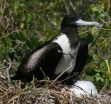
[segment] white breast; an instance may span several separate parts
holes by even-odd
[[[66,72],[68,73],[72,72],[72,71],[74,68],[76,62],[76,58],[78,51],[79,47],[79,43],[78,46],[75,50],[74,48],[72,49],[71,50],[70,43],[68,38],[65,34],[61,34],[63,35],[60,35],[57,39],[52,42],[54,42],[58,43],[61,47],[63,51],[63,56],[59,62],[57,66],[54,74],[57,75],[61,73],[63,71],[69,68],[70,66],[71,68]],[[73,58],[71,56],[72,54]]]
[[[63,53],[67,53],[67,54],[71,52],[71,48],[69,43],[69,39],[68,38],[65,34],[61,33],[61,35],[57,37],[58,38],[52,41],[58,43],[61,47],[63,51]]]

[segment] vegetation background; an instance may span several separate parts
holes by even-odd
[[[82,76],[81,75],[81,79],[93,81],[96,85],[99,91],[102,92],[107,90],[111,90],[111,0],[0,0],[0,75],[5,70],[6,70],[8,63],[11,62],[10,75],[14,75],[14,73],[17,69],[17,68],[20,63],[22,58],[29,52],[36,47],[38,47],[45,42],[49,40],[58,34],[60,30],[60,24],[65,14],[72,14],[76,12],[79,16],[81,18],[84,20],[91,21],[97,21],[103,24],[103,28],[99,29],[95,27],[80,27],[79,30],[79,34],[87,39],[89,43],[89,54],[87,63]]]

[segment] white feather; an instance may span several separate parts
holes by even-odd
[[[77,96],[78,97],[86,96],[89,97],[93,96],[97,96],[98,93],[96,88],[94,84],[90,81],[77,81],[73,86],[73,87],[69,89],[71,92],[71,96],[72,94]]]
[[[67,35],[66,35],[62,33],[61,32],[60,36],[57,37],[57,39],[54,39],[53,42],[55,42],[59,44],[65,54],[66,52],[67,54],[71,52],[71,48],[69,43],[69,39],[68,39]]]
[[[68,73],[72,72],[72,71],[74,68],[76,62],[76,58],[78,51],[79,47],[79,43],[78,46],[76,49],[71,49],[70,42],[69,43],[69,38],[67,37],[68,36],[62,33],[61,34],[58,38],[53,41],[54,42],[58,43],[61,47],[63,51],[63,56],[60,60],[57,66],[55,71],[55,75],[57,75],[61,73],[61,72],[69,68],[69,71],[68,69],[67,72]],[[73,58],[71,56],[72,54]],[[68,67],[72,67],[70,68]]]

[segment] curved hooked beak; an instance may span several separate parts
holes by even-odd
[[[102,26],[102,24],[99,24],[99,23],[95,21],[91,22],[84,21],[80,19],[79,19],[74,23],[78,26],[95,26],[99,28],[103,27]]]

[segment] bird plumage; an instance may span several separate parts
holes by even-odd
[[[61,29],[60,33],[56,38],[44,45],[36,49],[24,57],[20,65],[17,70],[16,75],[11,79],[16,80],[20,80],[24,82],[28,82],[32,80],[33,76],[37,78],[38,80],[42,80],[45,76],[49,77],[49,79],[54,80],[61,72],[65,70],[71,66],[71,68],[64,73],[59,79],[59,80],[63,80],[69,77],[69,79],[65,81],[64,82],[64,83],[69,82],[68,84],[74,83],[73,82],[74,77],[70,77],[75,73],[80,73],[83,69],[86,62],[88,51],[88,46],[84,39],[80,39],[79,35],[78,34],[78,29],[77,31],[78,23],[76,26],[76,22],[78,19],[77,17],[66,15],[68,16],[65,16],[61,24]]]
[[[83,98],[83,96],[86,97],[92,97],[93,96],[94,97],[98,95],[98,92],[95,85],[92,83],[94,82],[82,80],[78,80],[69,90],[70,90],[70,94],[74,96],[76,96],[80,98]]]
[[[31,81],[34,74],[35,77],[37,77],[37,79],[43,79],[44,77],[44,72],[46,76],[50,76],[51,80],[54,77],[52,73],[53,72],[52,68],[53,70],[62,56],[62,53],[58,52],[58,50],[61,50],[62,51],[61,47],[56,43],[51,43],[47,45],[38,50],[35,50],[30,54],[24,58],[23,59],[23,60],[20,65],[16,73],[16,76],[12,79],[16,79],[21,80],[24,82]]]

